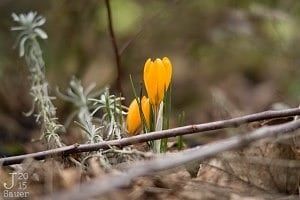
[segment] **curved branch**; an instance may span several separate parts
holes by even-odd
[[[71,200],[88,199],[100,195],[102,195],[115,189],[120,187],[129,185],[133,179],[138,177],[152,174],[161,171],[177,167],[189,162],[197,160],[204,160],[214,156],[219,153],[229,150],[246,147],[251,143],[265,138],[279,136],[284,133],[288,134],[300,128],[300,120],[295,120],[288,123],[266,127],[264,127],[244,135],[239,135],[235,136],[205,145],[173,154],[160,156],[153,160],[141,161],[130,165],[124,173],[117,175],[108,175],[105,177],[96,178],[90,182],[80,185],[80,191],[77,186],[72,189],[52,195],[50,199],[62,199]]]
[[[292,108],[294,109],[289,109],[277,111],[267,111],[243,116],[226,120],[217,121],[213,122],[194,125],[190,125],[166,130],[153,132],[148,133],[131,137],[125,138],[118,140],[113,140],[92,144],[76,144],[54,149],[39,152],[16,156],[9,157],[0,159],[0,165],[8,165],[17,164],[22,162],[26,159],[32,158],[38,160],[44,159],[48,157],[60,155],[65,156],[71,154],[83,152],[96,151],[100,149],[108,149],[113,146],[121,148],[130,145],[159,139],[179,136],[196,133],[201,133],[202,135],[209,134],[215,134],[211,132],[205,132],[226,128],[233,127],[237,127],[243,124],[258,121],[276,118],[288,117],[293,116],[300,115],[300,108]]]

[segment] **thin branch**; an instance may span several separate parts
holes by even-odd
[[[216,155],[217,154],[226,151],[245,147],[254,142],[266,138],[279,136],[283,134],[290,134],[294,131],[300,128],[300,120],[296,120],[284,124],[267,127],[263,127],[247,134],[235,136],[212,143],[181,152],[163,156],[158,156],[155,160],[141,161],[129,166],[127,171],[119,175],[108,175],[104,177],[97,178],[88,183],[83,184],[78,187],[73,187],[73,189],[59,193],[50,197],[53,199],[88,199],[95,196],[102,195],[115,189],[120,187],[129,185],[133,179],[138,177],[152,174],[161,171],[177,167],[189,162],[197,160],[204,160]]]
[[[168,3],[164,6],[158,11],[148,19],[146,19],[138,30],[135,34],[135,35],[131,37],[128,41],[121,46],[119,53],[119,55],[122,55],[127,48],[137,39],[138,39],[145,30],[150,27],[154,26],[156,26],[151,24],[154,22],[161,21],[157,19],[163,14],[167,12],[165,11],[170,8],[170,6],[177,4],[178,4],[179,0],[173,0],[173,1]]]
[[[115,34],[113,27],[113,22],[112,15],[111,11],[110,0],[105,0],[106,10],[107,8],[108,26],[109,32],[111,40],[112,43],[115,56],[116,63],[117,69],[117,75],[116,86],[118,91],[122,94],[123,94],[122,89],[121,82],[122,74],[121,60],[116,39]]]
[[[227,120],[223,120],[219,121],[194,125],[190,125],[176,128],[160,131],[139,135],[118,140],[113,140],[92,144],[76,144],[50,150],[33,153],[22,155],[3,158],[0,159],[0,165],[7,165],[18,164],[22,162],[26,159],[32,158],[38,160],[42,160],[48,157],[57,155],[61,155],[66,156],[70,154],[84,152],[96,151],[100,149],[108,149],[114,146],[121,148],[122,147],[144,142],[165,138],[173,137],[190,134],[209,131],[221,129],[231,127],[237,127],[243,124],[258,121],[271,119],[275,118],[288,117],[293,116],[300,115],[300,108],[292,108],[294,109],[289,109],[277,111],[268,111],[247,115]],[[202,133],[202,135],[209,134],[213,134],[211,131],[206,133]]]

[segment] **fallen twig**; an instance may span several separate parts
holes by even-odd
[[[174,153],[166,156],[160,156],[153,160],[141,161],[129,166],[126,172],[119,175],[112,175],[95,179],[88,183],[83,184],[70,190],[59,193],[50,197],[52,199],[88,199],[92,197],[106,193],[120,187],[129,185],[134,178],[173,168],[195,160],[204,160],[224,151],[240,148],[247,146],[251,143],[264,138],[278,136],[284,133],[290,133],[300,128],[300,120],[296,120],[284,124],[267,127],[263,127],[257,130],[247,134],[234,136],[227,139],[225,139],[178,153]]]
[[[54,149],[23,155],[9,157],[0,159],[0,165],[7,165],[18,164],[22,162],[23,160],[31,158],[39,160],[43,160],[47,157],[49,157],[57,155],[61,155],[65,156],[70,154],[84,152],[96,151],[100,149],[108,149],[115,146],[120,148],[134,144],[165,138],[173,137],[190,134],[221,129],[231,127],[237,127],[243,124],[258,121],[276,118],[293,116],[300,115],[300,108],[292,108],[294,109],[289,109],[277,111],[267,111],[230,119],[194,125],[190,125],[171,129],[144,134],[131,137],[125,138],[118,140],[114,140],[108,141],[92,144],[76,144]],[[201,133],[204,134],[212,134],[209,132],[207,133]]]

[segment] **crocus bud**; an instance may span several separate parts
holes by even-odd
[[[162,60],[158,58],[154,62],[150,59],[147,60],[144,67],[144,81],[148,96],[151,104],[157,107],[163,99],[164,95],[168,88],[171,80],[172,72],[172,65],[170,61],[166,56]]]
[[[127,126],[127,130],[129,135],[137,135],[140,130],[142,125],[142,121],[138,103],[136,99],[134,99],[131,103],[128,110],[126,122]],[[143,114],[148,127],[149,127],[150,119],[150,103],[148,98],[144,96],[142,99],[141,104]]]

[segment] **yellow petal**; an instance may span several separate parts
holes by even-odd
[[[167,57],[164,57],[162,61],[165,67],[165,78],[166,90],[167,90],[171,81],[172,73],[172,65],[170,61]]]
[[[156,77],[157,86],[156,90],[155,99],[155,105],[157,105],[158,106],[163,99],[164,95],[165,87],[165,71],[163,61],[162,63],[161,59],[156,59],[154,63],[157,70]]]
[[[143,75],[145,86],[147,93],[150,93],[148,92],[150,89],[149,74],[150,68],[153,63],[152,62],[150,58],[148,59],[147,60],[144,66],[144,71]]]
[[[144,69],[144,79],[145,81],[147,74],[148,76],[150,66],[152,63],[151,59],[150,58],[146,60],[148,61],[145,62]]]
[[[151,109],[149,98],[148,98],[144,96],[142,99],[142,103],[141,101],[142,107],[142,111],[146,121],[147,125],[148,128],[150,125],[150,107]]]
[[[141,122],[139,113],[139,109],[138,104],[135,98],[131,103],[128,110],[126,122],[127,126],[127,128],[129,135],[135,135],[140,127],[141,127]]]
[[[144,79],[145,85],[147,92],[149,99],[150,97],[150,102],[153,104],[155,104],[156,99],[157,83],[156,76],[158,73],[157,69],[155,65],[155,63],[150,60],[150,62],[148,61],[146,62],[144,70]]]
[[[163,100],[165,91],[167,90],[171,81],[172,71],[172,65],[170,61],[167,57],[164,57],[163,60],[162,60],[158,58],[154,61],[151,61],[151,59],[148,59],[145,64],[144,69],[144,81],[148,96],[152,105],[158,106],[162,100]]]
[[[135,98],[131,103],[128,110],[127,117],[126,121],[128,134],[132,136],[132,135],[136,135],[140,129],[142,125],[141,115],[140,115],[138,103],[137,102]],[[150,108],[151,108],[149,99],[144,96],[142,99],[141,103],[142,111],[146,121],[148,128],[150,125]]]

